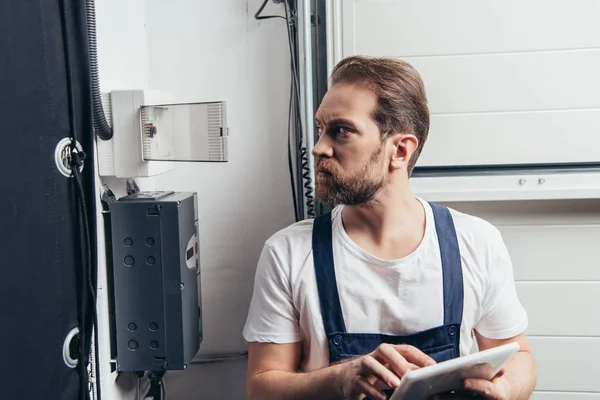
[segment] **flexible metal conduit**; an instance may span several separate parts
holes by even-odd
[[[89,55],[92,91],[92,98],[93,126],[96,133],[101,140],[110,140],[114,134],[107,122],[102,104],[99,83],[97,55],[96,26],[95,7],[95,0],[86,0],[85,6],[86,10],[86,15]]]

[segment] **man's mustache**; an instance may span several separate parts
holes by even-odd
[[[335,173],[335,169],[331,163],[326,160],[318,160],[314,163],[315,169],[314,167],[315,171],[320,172],[331,174]]]

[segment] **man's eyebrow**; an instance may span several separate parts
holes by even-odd
[[[356,125],[355,123],[348,119],[342,118],[334,118],[334,119],[327,121],[326,125],[345,125],[353,127],[357,126]],[[318,125],[320,125],[321,121],[317,117],[315,120]]]

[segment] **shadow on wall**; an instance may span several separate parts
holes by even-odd
[[[192,364],[184,371],[173,371],[168,373],[165,380],[166,400],[242,400],[247,398],[245,392],[245,383],[247,368],[247,359],[240,359],[225,362],[221,362],[197,364]]]

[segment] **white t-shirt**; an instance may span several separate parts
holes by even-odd
[[[342,205],[332,211],[332,233],[335,270],[341,306],[347,333],[380,333],[396,335],[405,335],[443,325],[443,284],[439,248],[432,209],[428,203],[421,200],[426,211],[426,226],[424,238],[414,252],[399,260],[383,260],[373,256],[354,243],[344,230],[341,218]],[[320,309],[312,252],[312,220],[303,220],[275,233],[265,244],[257,268],[252,299],[243,335],[248,342],[289,343],[303,341],[302,371],[312,371],[329,365],[328,343]],[[474,329],[487,338],[500,339],[512,337],[525,331],[528,322],[526,313],[517,296],[510,257],[499,231],[487,221],[451,209],[460,249],[464,284],[464,304],[460,346],[461,355],[469,354],[476,344],[473,333]]]

